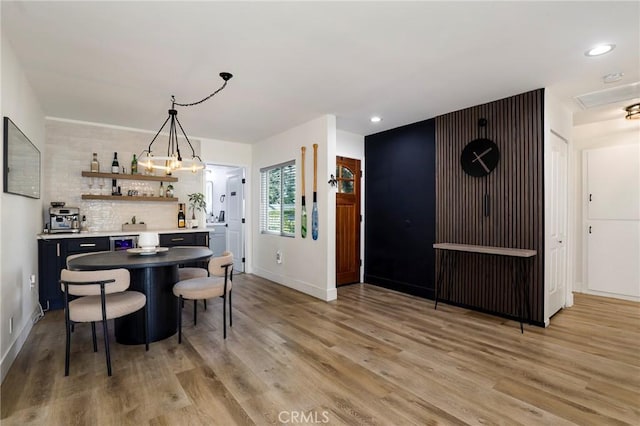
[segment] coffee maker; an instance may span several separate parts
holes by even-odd
[[[80,231],[79,212],[79,208],[73,207],[49,207],[49,233],[76,233]]]

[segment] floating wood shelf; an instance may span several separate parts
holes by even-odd
[[[81,198],[84,200],[97,200],[120,201],[142,201],[165,202],[177,202],[179,198],[171,197],[143,196],[130,196],[124,195],[120,196],[106,195],[82,194]]]
[[[122,174],[95,172],[82,171],[82,176],[85,177],[104,178],[115,179],[138,180],[170,182],[177,182],[179,178],[172,176],[160,176],[137,174]],[[137,197],[140,198],[153,198],[151,197]],[[128,198],[134,198],[133,196]]]

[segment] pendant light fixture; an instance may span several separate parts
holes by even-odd
[[[212,97],[225,88],[229,79],[233,77],[231,73],[223,72],[219,74],[224,81],[223,85],[214,92],[200,101],[184,104],[176,102],[174,96],[171,97],[172,106],[168,111],[169,115],[159,130],[150,143],[147,149],[140,154],[138,161],[138,165],[151,172],[156,169],[164,170],[168,175],[175,171],[181,171],[188,170],[194,173],[205,168],[205,166],[200,157],[196,154],[190,141],[177,117],[176,105],[186,107],[197,105],[204,102]],[[158,151],[153,151],[152,146],[166,125],[169,123],[169,139],[166,154],[166,156],[157,154]],[[183,157],[180,149],[178,137],[178,128],[179,128],[191,151],[190,157]]]

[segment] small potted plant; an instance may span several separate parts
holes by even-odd
[[[203,193],[198,192],[196,193],[188,194],[189,205],[191,209],[192,213],[192,224],[196,224],[196,213],[195,215],[196,210],[202,211],[204,212],[206,208],[206,204],[205,197]],[[191,227],[196,227],[195,225]]]

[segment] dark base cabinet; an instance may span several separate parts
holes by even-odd
[[[91,252],[106,251],[110,249],[109,237],[89,237],[87,238],[75,238],[42,240],[38,240],[39,286],[39,301],[44,310],[54,310],[64,308],[64,295],[60,287],[59,281],[61,270],[66,267],[66,258],[71,255]]]
[[[44,310],[55,310],[64,308],[64,296],[59,284],[61,270],[66,267],[66,258],[70,255],[111,250],[109,237],[87,237],[57,238],[49,235],[49,239],[38,239],[39,296],[39,301]],[[164,247],[183,246],[209,246],[209,231],[205,232],[194,232],[159,234],[160,246]],[[207,268],[207,262],[198,262],[198,263],[186,265]]]
[[[159,242],[161,247],[192,246],[202,246],[209,247],[209,232],[195,232],[191,233],[179,233],[159,234]],[[208,262],[194,262],[196,263],[180,264],[181,268],[185,266],[194,267],[207,268]]]

